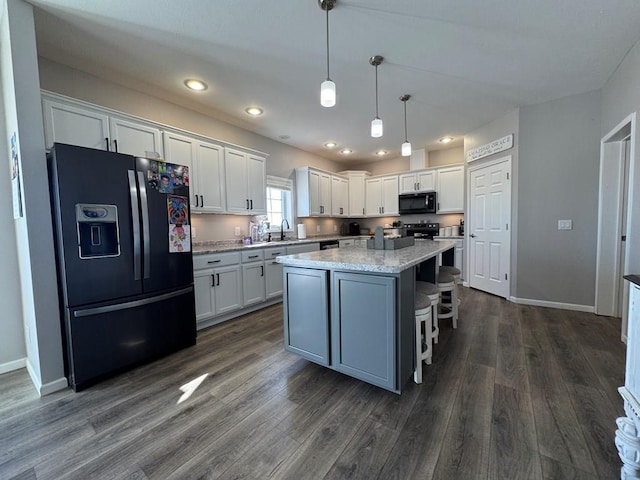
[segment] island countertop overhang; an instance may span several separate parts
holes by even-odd
[[[351,247],[326,250],[292,255],[280,256],[276,258],[277,262],[287,266],[318,269],[350,271],[392,274],[399,273],[455,247],[456,243],[454,240],[443,240],[439,241],[416,239],[415,245],[396,250],[377,250],[360,247]]]

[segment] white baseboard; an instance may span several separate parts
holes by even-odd
[[[27,359],[26,363],[26,367],[29,374],[36,390],[40,396],[44,396],[58,391],[66,389],[68,386],[68,382],[66,376],[47,383],[42,385],[39,379],[29,361]]]
[[[13,361],[0,364],[0,374],[8,373],[9,372],[23,368],[26,366],[26,358],[21,358]]]
[[[568,310],[584,312],[589,313],[595,313],[595,306],[573,304],[568,303],[545,301],[541,300],[519,298],[511,296],[509,300],[514,303],[535,306]]]

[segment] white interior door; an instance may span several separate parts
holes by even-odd
[[[490,164],[469,169],[469,208],[467,225],[469,252],[469,286],[503,297],[508,298],[510,293],[509,283],[510,269],[510,234],[511,212],[511,156],[494,161]]]

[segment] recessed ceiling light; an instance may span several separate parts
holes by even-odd
[[[351,149],[347,148],[340,150],[340,153],[344,155],[348,155],[352,153],[353,151]]]
[[[207,90],[208,86],[203,82],[199,80],[193,79],[188,79],[184,81],[185,86],[186,86],[190,89],[196,91],[202,91]]]
[[[258,116],[263,114],[263,110],[262,109],[258,107],[253,106],[246,109],[245,108],[246,113],[253,116]]]
[[[380,150],[376,152],[376,155],[381,156],[383,156],[387,154],[388,152],[384,150]]]
[[[328,142],[323,145],[328,148],[333,148],[337,146],[337,143],[335,142]]]
[[[448,137],[443,137],[439,139],[439,142],[445,144],[450,142],[453,141],[453,137],[447,136]]]

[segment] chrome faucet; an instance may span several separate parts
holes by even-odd
[[[284,230],[283,226],[285,222],[287,225],[287,229],[291,228],[290,227],[290,226],[287,219],[285,218],[284,217],[281,223],[281,227],[280,240],[283,241],[285,237],[284,234]]]

